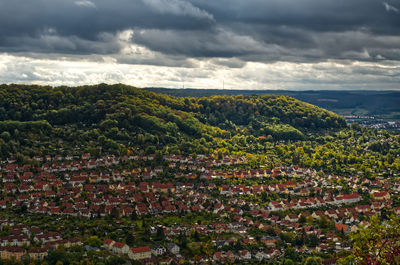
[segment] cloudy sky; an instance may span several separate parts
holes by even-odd
[[[140,87],[154,86],[163,87],[221,88],[232,89],[400,89],[400,0],[177,0],[0,0],[0,83],[30,83],[55,85],[77,85],[102,83],[124,83]]]

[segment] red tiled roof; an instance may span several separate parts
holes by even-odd
[[[348,228],[348,226],[344,224],[338,224],[340,223],[336,224],[335,225],[336,229],[340,231],[341,230],[346,231]]]
[[[343,198],[341,199],[354,199],[359,198],[359,194],[357,193],[351,193],[353,194],[348,194],[340,196]]]
[[[373,193],[373,196],[376,197],[383,197],[387,195],[387,192],[385,191],[381,191],[383,192],[377,192]]]
[[[133,253],[138,253],[147,252],[151,251],[149,246],[143,246],[145,247],[132,248],[131,251]]]
[[[119,242],[115,242],[113,246],[114,247],[118,248],[122,248],[126,245],[123,243]]]
[[[111,245],[114,241],[110,239],[105,239],[104,242],[104,244],[109,245]]]

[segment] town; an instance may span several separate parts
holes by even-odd
[[[86,257],[90,253],[100,260],[110,255],[144,264],[181,264],[187,261],[194,263],[265,262],[277,259],[290,253],[292,258],[302,254],[319,253],[324,259],[324,264],[334,264],[336,254],[352,250],[347,234],[358,230],[360,225],[368,226],[368,216],[395,214],[400,217],[400,182],[382,177],[347,177],[331,175],[318,171],[293,165],[280,165],[266,164],[256,168],[250,168],[246,157],[199,155],[195,156],[146,154],[141,150],[119,157],[111,154],[95,157],[88,153],[81,155],[34,156],[28,165],[11,158],[1,162],[2,193],[0,203],[1,230],[0,243],[0,258],[41,260],[61,248],[71,252],[80,247]],[[80,230],[76,227],[76,219],[85,222],[97,222],[98,229],[89,229],[87,225]],[[37,220],[49,220],[44,223]]]
[[[374,116],[367,116],[347,115],[342,116],[345,118],[348,124],[357,123],[363,126],[370,128],[376,129],[395,130],[399,130],[400,128],[400,122],[396,120],[393,120],[378,118]]]

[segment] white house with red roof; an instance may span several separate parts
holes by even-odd
[[[145,246],[143,247],[131,248],[129,252],[128,253],[129,258],[135,260],[151,259],[151,250],[150,246]]]
[[[355,203],[360,201],[361,199],[360,195],[357,193],[353,193],[351,194],[347,194],[339,196],[338,195],[335,199],[335,201],[337,204],[350,203]]]
[[[103,247],[106,249],[111,250],[113,245],[115,244],[113,243],[117,243],[113,240],[109,239],[105,239],[103,243]]]
[[[372,197],[373,196],[375,200],[388,200],[390,199],[390,195],[389,192],[385,191],[378,191],[380,192],[376,192],[372,193]]]
[[[114,242],[114,243],[111,248],[111,251],[116,254],[128,254],[130,249],[129,250],[129,246],[124,243],[118,242]]]

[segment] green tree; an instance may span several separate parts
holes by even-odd
[[[306,265],[318,265],[322,264],[322,261],[320,257],[307,257],[304,262],[303,264]]]
[[[132,247],[133,247],[135,240],[135,239],[132,233],[128,233],[126,236],[125,243],[126,241],[126,244]]]
[[[119,210],[115,207],[114,207],[111,212],[111,215],[109,215],[113,218],[118,218],[119,216]]]
[[[294,261],[291,259],[285,259],[283,264],[286,265],[295,265]]]
[[[100,247],[102,244],[102,240],[99,239],[98,236],[90,236],[90,237],[86,239],[85,243],[91,246],[96,247]]]
[[[296,250],[294,248],[288,247],[285,251],[284,255],[285,259],[292,260],[290,261],[297,260],[298,260],[298,254]]]
[[[301,224],[305,224],[307,220],[305,216],[306,215],[301,214],[299,219],[299,223]]]
[[[161,241],[165,239],[164,229],[160,226],[158,227],[157,228],[156,239],[159,241]]]
[[[360,227],[358,231],[349,235],[353,243],[353,253],[346,258],[338,260],[338,264],[349,264],[349,262],[356,264],[400,264],[400,219],[392,215],[389,220],[383,220],[376,215],[370,218],[370,225],[366,227],[364,226]]]
[[[5,141],[6,141],[10,140],[11,136],[9,132],[7,131],[5,131],[1,133],[1,138]]]

